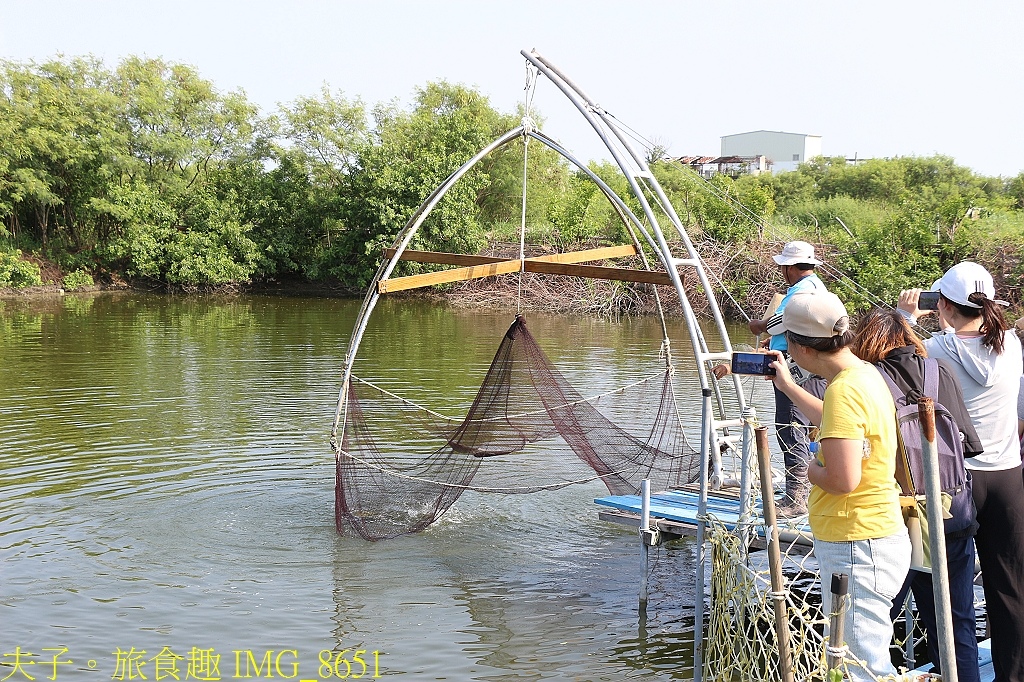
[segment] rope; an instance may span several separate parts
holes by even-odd
[[[584,397],[579,400],[567,402],[548,408],[487,419],[474,420],[479,422],[496,421],[501,421],[540,414],[550,411],[598,401],[602,398],[620,393],[663,376],[670,371],[667,369],[642,378],[632,383],[602,393]],[[449,416],[439,413],[400,396],[371,382],[352,375],[353,379],[409,406],[445,420],[455,422],[462,422],[463,418]]]
[[[457,422],[462,420],[460,418],[452,417],[443,414],[430,409],[387,390],[380,386],[369,381],[363,379],[353,374],[351,379],[368,386],[384,394],[416,409],[427,413],[444,420]]]
[[[418,482],[451,489],[470,490],[477,492],[509,493],[511,494],[545,490],[555,490],[574,485],[584,484],[610,477],[628,474],[634,468],[623,468],[584,478],[566,480],[556,483],[525,486],[494,487],[459,484],[402,473],[383,464],[376,463],[357,456],[342,448],[337,452],[351,460],[385,475],[406,480]]]
[[[845,644],[837,647],[833,647],[830,645],[826,645],[826,655],[833,657],[843,659],[848,655],[849,651],[848,647]]]
[[[821,608],[817,580],[803,577],[814,573],[814,567],[805,566],[810,554],[792,552],[795,547],[783,548],[783,566],[789,588],[778,591],[772,589],[767,564],[760,566],[751,562],[740,540],[739,528],[731,530],[719,519],[709,513],[707,521],[711,560],[711,596],[708,615],[704,679],[741,679],[762,682],[778,679],[777,670],[765,661],[777,661],[779,656],[776,634],[775,607],[777,602],[785,603],[789,629],[794,677],[799,680],[815,678],[824,679],[826,642],[822,634],[827,618]]]
[[[522,306],[525,266],[525,241],[527,206],[528,151],[530,137],[529,133],[533,131],[535,126],[531,115],[532,103],[537,81],[538,70],[527,61],[526,66],[526,79],[524,100],[523,133],[523,164],[521,210],[520,243],[520,269],[518,275],[517,314],[522,314]]]

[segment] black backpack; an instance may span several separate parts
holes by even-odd
[[[939,453],[940,490],[951,497],[950,517],[944,520],[944,529],[946,534],[967,530],[975,524],[975,511],[972,497],[970,472],[965,469],[963,444],[961,431],[950,413],[938,400],[939,365],[936,359],[924,358],[924,394],[934,401],[936,446]],[[896,406],[898,444],[896,479],[901,489],[901,495],[924,499],[925,484],[921,436],[922,432],[916,400],[912,403],[884,369],[878,368],[889,388]]]

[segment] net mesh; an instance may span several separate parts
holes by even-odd
[[[517,317],[505,334],[473,402],[462,420],[442,415],[354,376],[349,383],[343,436],[336,456],[336,523],[339,533],[376,541],[422,530],[442,516],[466,490],[500,493],[526,493],[596,480],[602,480],[611,494],[636,494],[643,479],[650,479],[653,489],[667,489],[695,481],[699,475],[699,452],[689,445],[679,420],[670,367],[622,388],[584,398],[552,364],[526,327],[523,317]]]
[[[707,628],[705,679],[738,680],[779,680],[779,652],[769,568],[764,553],[749,553],[743,548],[740,535],[735,529],[731,530],[710,514],[707,525],[711,559],[711,594]],[[808,557],[807,548],[792,542],[782,546],[782,568],[786,578],[786,588],[780,596],[785,600],[794,675],[796,680],[825,679],[825,644],[824,629],[828,619],[821,607],[821,595],[816,563]]]

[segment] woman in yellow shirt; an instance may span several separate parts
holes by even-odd
[[[824,377],[829,384],[821,401],[795,384],[781,355],[773,363],[776,387],[792,399],[811,421],[820,425],[820,450],[808,469],[808,480],[813,486],[808,502],[808,514],[823,586],[834,572],[849,575],[849,605],[845,617],[846,642],[850,655],[849,678],[862,681],[895,673],[888,651],[893,632],[888,612],[909,568],[911,544],[900,511],[897,485],[894,477],[897,446],[895,408],[891,395],[877,369],[856,357],[847,346],[854,340],[845,306],[834,294],[823,292],[795,296],[784,311],[782,325],[788,339],[790,357],[804,370]]]

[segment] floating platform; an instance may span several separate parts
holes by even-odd
[[[994,682],[995,676],[992,660],[991,645],[991,640],[985,640],[978,643],[978,659],[980,678],[980,682]],[[905,679],[908,682],[917,682],[920,680],[942,679],[937,677],[928,677],[928,671],[932,668],[931,663],[906,673]]]
[[[696,534],[700,495],[697,489],[684,488],[651,494],[650,505],[651,527],[675,537]],[[595,503],[600,506],[610,508],[612,512],[598,512],[599,519],[639,527],[642,504],[640,495],[620,495],[596,498]],[[717,519],[731,531],[739,524],[739,498],[737,492],[730,490],[708,492],[707,505],[707,514]],[[809,549],[812,545],[811,531],[806,516],[783,520],[778,527],[780,541]],[[754,544],[764,545],[765,524],[762,516],[762,509],[759,499],[754,506],[753,532]]]

